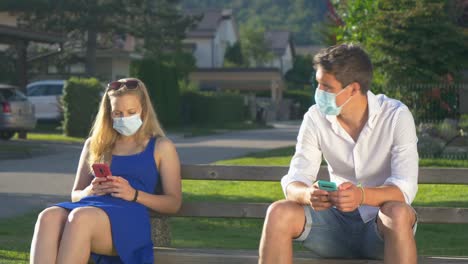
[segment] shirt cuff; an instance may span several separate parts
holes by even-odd
[[[413,201],[416,195],[418,189],[418,185],[410,183],[406,180],[398,178],[398,177],[393,176],[389,178],[384,182],[384,185],[391,185],[395,186],[399,188],[403,194],[406,203],[410,205]]]
[[[287,198],[287,186],[293,182],[301,182],[307,185],[308,186],[310,186],[314,183],[305,177],[289,176],[289,174],[282,176],[281,183],[282,189],[285,196]]]

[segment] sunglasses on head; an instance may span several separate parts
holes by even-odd
[[[107,89],[110,90],[117,90],[124,86],[128,89],[130,89],[132,90],[137,88],[139,84],[140,83],[136,80],[127,80],[125,81],[115,81],[111,82],[107,85]]]

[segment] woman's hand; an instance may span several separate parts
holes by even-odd
[[[120,198],[128,201],[132,201],[133,200],[135,195],[136,189],[133,188],[125,178],[118,176],[107,176],[108,181],[101,184],[105,186],[106,186],[106,191],[112,195],[114,197]]]
[[[83,190],[86,194],[85,196],[98,195],[96,196],[104,195],[109,193],[107,189],[109,188],[107,186],[103,184],[105,182],[109,180],[103,177],[94,177],[94,178],[88,186]]]

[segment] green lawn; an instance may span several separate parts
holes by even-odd
[[[31,157],[35,155],[39,155],[44,152],[48,151],[48,147],[38,142],[22,142],[11,140],[7,141],[0,141],[0,160],[9,159],[16,159],[27,158]]]
[[[172,244],[176,247],[199,247],[222,248],[257,249],[264,220],[246,219],[217,219],[195,218],[171,218],[170,222],[173,240]],[[185,201],[230,201],[271,202],[283,198],[283,196],[279,182],[252,182],[183,180],[183,193]],[[468,225],[426,224],[419,224],[416,236],[419,254],[426,255],[468,255]],[[28,258],[29,247],[37,212],[33,212],[24,216],[0,221],[0,263],[24,263]],[[435,206],[468,207],[468,186],[460,185],[443,185],[428,184],[419,186],[419,190],[414,205],[419,206]],[[216,164],[257,165],[288,165],[294,148],[284,148],[271,151],[248,155],[247,157],[219,162]],[[422,160],[421,164],[428,166],[441,166],[468,167],[467,161],[454,161]],[[301,249],[300,245],[296,245],[296,249]]]
[[[16,142],[7,141],[9,142],[1,142],[2,144],[0,148],[0,154],[30,154],[37,150],[43,149],[41,148],[43,147],[37,144],[28,145],[14,144]]]
[[[0,263],[10,264],[11,263],[26,263],[29,259],[29,250],[35,222],[38,212],[32,212],[23,216],[9,219],[0,219]]]
[[[66,143],[84,143],[85,139],[83,138],[71,137],[61,134],[40,133],[34,133],[32,132],[27,134],[27,138],[28,140],[39,141],[50,141]],[[15,135],[13,139],[17,139],[17,135]]]
[[[239,130],[263,129],[272,128],[271,126],[257,123],[249,121],[239,122],[228,123],[221,125],[192,125],[184,127],[169,128],[167,131],[169,133],[182,133],[186,137],[190,137],[207,136],[211,135],[224,133],[230,131]]]

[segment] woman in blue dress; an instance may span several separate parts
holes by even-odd
[[[87,140],[82,151],[71,196],[72,202],[64,202],[46,209],[39,214],[32,241],[30,259],[30,263],[86,263],[91,255],[96,263],[117,263],[134,264],[153,263],[153,249],[148,209],[163,213],[176,213],[181,205],[181,188],[180,163],[174,144],[165,137],[150,101],[146,87],[139,79],[127,78],[109,84],[101,102],[90,136]],[[110,167],[112,175],[103,178],[94,176],[92,166],[96,163],[107,163]],[[164,194],[154,195],[155,188],[161,183]]]

